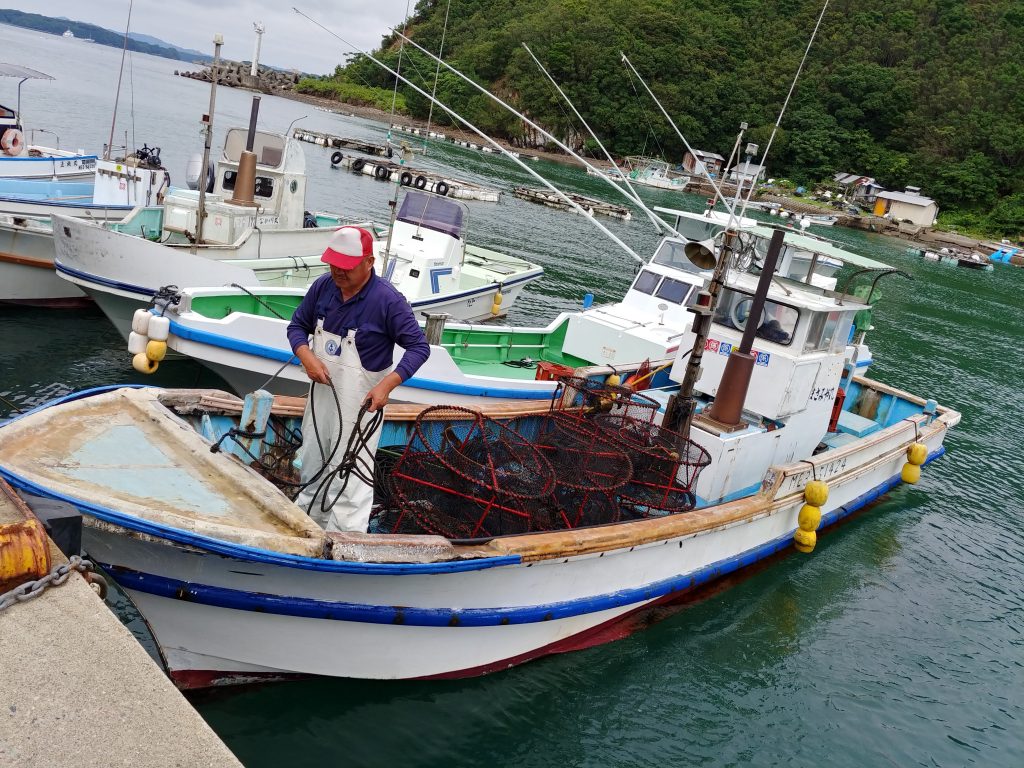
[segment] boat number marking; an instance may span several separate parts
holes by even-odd
[[[830,401],[835,399],[836,393],[836,388],[817,387],[813,389],[808,400],[817,402],[818,401],[826,400]]]
[[[847,469],[847,458],[843,457],[820,466],[813,472],[809,469],[789,476],[780,488],[780,493],[786,493],[803,487],[816,476],[819,480],[837,476]]]
[[[705,351],[714,352],[724,356],[729,356],[733,349],[733,344],[728,342],[721,341],[711,338],[707,338],[705,342]],[[767,352],[752,350],[756,355],[755,364],[759,366],[765,367],[769,366],[771,354]]]

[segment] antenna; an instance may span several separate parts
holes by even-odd
[[[262,22],[254,22],[253,25],[256,37],[250,72],[250,76],[255,78],[258,74],[258,64],[261,47],[261,41],[265,28]]]

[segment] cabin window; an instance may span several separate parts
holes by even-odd
[[[16,116],[14,111],[0,104],[0,118],[15,118]]]
[[[652,295],[661,277],[655,273],[648,270],[641,270],[635,281],[633,288],[648,295]]]
[[[237,177],[237,173],[233,171],[226,171],[223,178],[223,188],[230,191],[234,190]]]
[[[258,176],[255,178],[254,193],[256,197],[271,198],[274,193],[274,180],[271,178]]]
[[[656,298],[657,297],[676,304],[682,304],[686,298],[692,286],[682,281],[667,277],[665,277],[655,293]]]
[[[833,347],[833,343],[837,338],[836,331],[840,324],[844,313],[837,311],[831,312],[817,312],[812,315],[804,346],[804,352],[824,351],[829,350]]]
[[[754,337],[785,346],[791,345],[799,318],[799,311],[793,307],[766,299]],[[723,289],[713,317],[714,322],[726,327],[736,329],[742,332],[746,327],[753,303],[753,296],[729,289]]]
[[[695,270],[694,266],[685,255],[684,250],[684,243],[668,240],[664,240],[653,258],[653,263],[675,269],[691,272]]]

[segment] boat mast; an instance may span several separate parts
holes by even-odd
[[[426,133],[423,138],[423,152],[426,153],[427,145],[427,137],[429,134],[432,116],[434,102],[433,100],[436,96],[437,85],[439,77],[440,66],[444,45],[450,8],[450,0],[448,0],[439,50],[437,55],[438,59],[435,71],[435,77],[432,91],[427,123],[426,129]]]
[[[115,127],[124,66],[129,38],[130,23],[134,0],[130,0],[129,11],[124,36],[121,62],[117,86],[115,94],[115,100],[109,137],[104,156],[104,160],[110,161],[113,138]],[[127,156],[128,149],[126,145],[125,150]]]
[[[402,35],[397,66],[395,73],[395,82],[393,92],[393,98],[391,108],[391,113],[388,130],[386,136],[386,141],[390,146],[392,143],[392,132],[395,116],[398,89],[403,52],[404,52],[405,36]],[[405,31],[407,32],[408,28],[411,0],[407,0],[407,3],[404,22],[405,22]]]
[[[202,129],[204,133],[204,150],[202,164],[204,170],[209,168],[213,129],[213,120],[216,96],[217,78],[221,48],[224,42],[223,34],[218,33],[214,35],[213,41],[215,48],[213,61],[211,67],[211,86],[208,113],[201,118]],[[206,183],[201,183],[199,187],[199,195],[195,239],[192,245],[192,254],[196,253],[202,241],[203,226],[206,213],[205,207]]]

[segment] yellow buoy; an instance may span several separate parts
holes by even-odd
[[[920,466],[924,464],[927,459],[928,453],[927,446],[923,443],[919,442],[915,442],[908,447],[907,452],[907,460],[910,464]]]
[[[133,368],[137,371],[144,374],[149,374],[153,373],[157,370],[159,363],[149,358],[146,353],[137,353],[132,360]]]
[[[801,508],[798,514],[798,526],[800,530],[807,531],[816,531],[820,524],[822,515],[820,507],[815,505],[805,504]]]
[[[613,373],[608,376],[605,381],[605,385],[612,387],[619,386],[621,383],[621,378],[618,373]]]
[[[146,347],[145,356],[150,360],[157,363],[165,359],[167,348],[167,343],[163,341],[150,340]]]
[[[501,307],[503,296],[500,290],[495,294],[493,301],[491,309],[491,314],[497,316],[501,311]]]
[[[816,544],[816,533],[813,531],[806,531],[798,528],[794,534],[794,544],[797,550],[804,553],[810,553],[814,548]]]
[[[920,480],[921,474],[921,468],[919,465],[908,462],[903,465],[901,473],[901,478],[904,483],[915,484]]]
[[[807,504],[819,507],[823,506],[827,502],[829,490],[827,483],[823,481],[814,479],[807,483],[804,493],[804,497]]]

